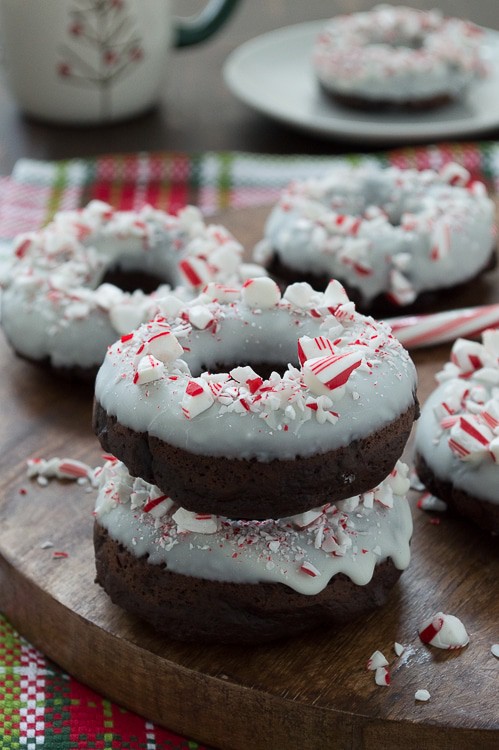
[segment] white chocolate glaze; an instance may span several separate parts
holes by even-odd
[[[116,417],[119,423],[196,454],[260,460],[287,459],[321,454],[369,435],[397,418],[413,405],[417,378],[411,358],[385,325],[358,314],[339,283],[332,281],[324,293],[316,292],[304,282],[289,286],[281,300],[276,284],[267,278],[249,281],[242,289],[226,289],[224,294],[233,297],[231,302],[217,302],[218,289],[209,289],[194,300],[179,304],[176,318],[158,317],[111,345],[96,378],[95,397],[108,414]],[[265,381],[250,365],[269,363],[281,369]],[[229,367],[243,362],[248,365],[216,373],[217,365]],[[181,360],[171,344],[173,338],[184,350]],[[201,331],[191,322],[193,317],[204,327]],[[172,308],[171,300],[165,300],[164,307]]]
[[[421,11],[409,8],[381,5],[370,11],[337,16],[327,23],[316,40],[313,52],[313,65],[318,78],[325,88],[334,94],[358,97],[374,103],[378,101],[401,102],[425,100],[447,95],[453,98],[459,97],[469,85],[483,77],[485,73],[483,54],[483,31],[472,23],[455,18],[444,18],[439,11]]]
[[[488,262],[494,243],[494,207],[482,183],[472,182],[469,173],[459,165],[447,164],[441,171],[386,168],[374,165],[360,166],[339,166],[323,177],[292,184],[283,193],[267,221],[264,240],[255,248],[255,259],[267,263],[274,252],[283,265],[298,275],[306,273],[337,278],[348,286],[358,290],[365,305],[379,294],[385,294],[394,303],[402,306],[412,303],[420,292],[453,286],[474,277]]]
[[[49,359],[53,366],[91,368],[100,364],[107,348],[117,337],[154,315],[157,301],[170,287],[161,286],[151,295],[139,290],[129,293],[102,281],[107,271],[115,270],[148,272],[174,286],[182,284],[184,297],[211,281],[235,283],[245,279],[241,245],[223,227],[205,225],[198,210],[189,206],[176,217],[148,206],[139,211],[115,211],[105,203],[95,200],[82,210],[61,212],[43,229],[17,237],[14,244],[15,261],[6,282],[2,297],[2,325],[8,339],[18,353],[35,360]]]
[[[416,448],[437,478],[449,482],[470,495],[495,505],[499,503],[499,331],[485,331],[482,343],[459,339],[454,344],[450,361],[436,377],[441,382],[424,404],[416,430]]]
[[[196,516],[175,506],[155,487],[130,476],[122,462],[109,461],[103,466],[95,512],[99,524],[109,531],[110,536],[138,558],[148,553],[150,564],[166,564],[167,570],[184,575],[215,581],[247,583],[275,582],[284,584],[305,595],[314,595],[323,590],[334,575],[344,572],[355,584],[365,585],[371,580],[376,564],[390,558],[397,569],[404,570],[410,562],[410,540],[412,533],[412,517],[405,495],[409,487],[407,467],[399,462],[390,476],[372,491],[288,519],[261,521],[234,521],[221,517]],[[187,531],[183,523],[184,516],[191,518],[193,530]],[[208,534],[197,530],[206,528]]]

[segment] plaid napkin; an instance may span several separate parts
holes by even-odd
[[[276,156],[232,152],[195,154],[169,153],[142,153],[126,155],[109,155],[87,160],[79,159],[51,163],[24,159],[17,163],[11,176],[0,178],[0,261],[9,259],[9,240],[17,233],[38,228],[49,221],[57,211],[77,208],[96,198],[106,201],[120,209],[137,209],[146,203],[173,212],[188,203],[197,204],[207,216],[223,209],[248,207],[273,203],[282,187],[291,181],[317,175],[335,163],[374,163],[407,167],[438,169],[448,161],[457,161],[466,167],[474,178],[484,180],[493,193],[499,190],[499,142],[444,144],[399,150],[373,155],[352,155],[344,157]],[[75,748],[130,748],[134,750],[203,750],[204,746],[179,736],[115,705],[79,683],[50,662],[16,632],[0,614],[0,722],[3,750],[46,748],[50,750],[69,750]]]

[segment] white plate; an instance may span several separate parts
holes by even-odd
[[[224,65],[224,78],[231,91],[245,103],[269,117],[310,132],[337,139],[367,143],[405,142],[468,136],[483,132],[499,126],[499,32],[485,29],[485,54],[491,70],[490,76],[476,84],[460,102],[433,111],[409,114],[358,112],[334,104],[319,89],[311,64],[312,43],[325,21],[316,21],[283,28],[260,36],[242,45],[231,54]]]

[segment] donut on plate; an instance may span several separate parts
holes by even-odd
[[[350,296],[361,310],[383,314],[395,308],[421,304],[429,294],[468,282],[495,263],[494,205],[482,183],[471,180],[467,169],[450,162],[439,171],[406,169],[369,164],[364,166],[340,164],[324,176],[292,184],[285,190],[268,217],[263,240],[255,247],[254,258],[267,266],[270,273],[283,282],[306,280],[317,288],[323,288],[328,279],[336,278],[344,284]]]
[[[316,292],[306,283],[291,284],[282,297],[276,284],[267,277],[248,280],[240,289],[210,283],[196,299],[185,302],[172,297],[164,302],[164,313],[111,345],[97,376],[95,388],[94,428],[103,448],[126,464],[131,474],[155,485],[185,509],[237,518],[280,518],[356,494],[381,482],[390,472],[402,452],[417,411],[415,368],[408,354],[385,325],[358,314],[339,283],[333,280],[323,292]]]
[[[60,212],[49,225],[40,230],[17,237],[14,244],[14,261],[4,285],[2,296],[2,326],[7,339],[18,354],[36,362],[47,362],[55,368],[85,375],[94,374],[110,344],[120,335],[150,318],[161,306],[161,298],[172,286],[183,285],[185,295],[213,280],[225,283],[241,282],[248,273],[255,276],[257,269],[242,264],[242,248],[224,227],[205,225],[197,208],[189,207],[174,216],[148,206],[139,211],[116,211],[101,201],[93,201],[82,210]],[[132,291],[124,291],[120,286],[131,286]]]
[[[420,478],[430,492],[444,501],[457,513],[471,520],[487,531],[498,534],[499,527],[499,331],[489,330],[483,334],[481,343],[458,338],[453,346],[450,360],[437,376],[438,386],[424,404],[416,432],[416,469]]]
[[[297,634],[321,624],[340,624],[383,604],[390,590],[409,563],[412,517],[405,495],[408,489],[407,467],[399,462],[387,478],[371,491],[280,520],[236,521],[210,514],[195,513],[178,506],[160,490],[141,479],[132,478],[123,464],[112,459],[103,466],[95,513],[94,538],[97,581],[117,605],[149,622],[156,631],[178,640],[247,643],[258,643]]]
[[[484,32],[469,21],[445,17],[437,10],[422,11],[400,6],[380,5],[369,11],[337,16],[328,22],[317,37],[313,51],[313,69],[322,89],[340,103],[363,109],[376,109],[387,107],[430,109],[445,104],[462,96],[465,91],[485,75],[484,53]]]

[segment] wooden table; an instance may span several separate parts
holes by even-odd
[[[110,686],[111,697],[168,724],[185,734],[193,733],[192,711],[197,711],[203,730],[201,738],[224,747],[266,747],[267,735],[248,724],[240,706],[248,704],[254,718],[259,715],[272,721],[274,747],[330,747],[386,749],[403,746],[408,750],[426,748],[498,747],[494,692],[497,682],[497,665],[486,658],[485,644],[497,638],[497,618],[480,631],[480,663],[487,671],[480,682],[475,650],[468,649],[460,658],[445,654],[430,654],[419,646],[413,630],[421,614],[448,601],[469,601],[476,595],[462,576],[449,582],[441,565],[442,528],[430,526],[421,513],[417,520],[420,533],[415,542],[415,565],[390,602],[404,614],[396,629],[390,607],[370,618],[367,633],[358,623],[339,632],[333,651],[328,633],[318,635],[319,654],[304,638],[291,646],[265,647],[249,659],[244,650],[193,651],[178,645],[165,644],[112,607],[91,580],[90,543],[87,526],[81,545],[72,547],[65,575],[56,577],[48,555],[39,568],[41,539],[32,530],[23,539],[4,524],[2,542],[11,553],[3,560],[4,588],[1,601],[14,623],[24,624],[23,632],[67,668],[73,663],[78,677],[103,692],[106,683],[102,670],[114,666],[125,638],[127,664],[133,663],[128,689],[119,681]],[[277,153],[340,153],[345,150],[366,151],[362,143],[351,145],[304,135],[267,120],[235,99],[222,81],[221,70],[227,55],[244,41],[277,27],[329,17],[332,13],[369,8],[377,3],[364,0],[309,0],[305,2],[245,0],[223,32],[202,47],[176,52],[173,63],[173,80],[167,84],[157,109],[128,123],[98,128],[55,127],[23,118],[0,76],[0,174],[9,174],[17,158],[59,159],[115,152],[170,150],[186,151],[231,150]],[[23,471],[24,457],[40,450],[39,429],[43,425],[47,455],[63,451],[97,463],[100,453],[88,425],[90,402],[80,389],[62,391],[50,377],[29,369],[25,363],[14,360],[1,342],[3,418],[0,443],[5,449],[2,460],[2,512],[10,523],[22,512],[19,490],[27,486]],[[360,664],[377,647],[388,649],[396,634],[411,644],[404,658],[396,663],[399,687],[390,693],[374,686]],[[478,566],[494,555],[489,540],[481,547],[479,533],[465,534],[459,523],[447,522],[449,561],[459,564],[459,544],[471,552],[474,567],[469,581],[477,583]],[[437,4],[452,15],[462,14],[486,26],[499,29],[498,0],[442,0]],[[482,592],[471,626],[477,628],[497,609],[496,573],[488,594]],[[42,522],[51,508],[67,509],[66,488],[54,489],[54,506],[47,506],[47,494],[31,520]],[[425,393],[429,391],[432,373],[449,350],[417,357],[425,375]],[[427,706],[413,704],[414,689],[441,682],[441,688]],[[408,608],[410,582],[419,576],[427,588],[415,607]],[[467,696],[473,695],[473,707],[484,689],[483,715],[472,728]],[[75,526],[57,530],[57,544],[71,544]],[[75,595],[74,580],[84,569],[86,601]],[[69,610],[68,629],[59,632],[58,651],[54,651],[54,629]],[[331,710],[330,698],[338,681],[345,687],[338,705]],[[220,706],[228,707],[231,717],[224,731],[219,719]],[[146,685],[165,688],[163,706],[157,699],[157,691],[140,691]],[[79,505],[72,522],[87,518],[88,502]],[[85,501],[85,496],[71,490],[70,503]],[[95,651],[97,630],[104,632],[100,652]],[[443,601],[435,587],[443,581],[447,587]],[[192,0],[183,0],[187,12],[200,6]],[[412,3],[415,7],[432,8],[434,1]],[[46,606],[46,616],[40,619],[37,605]],[[81,649],[74,653],[74,637],[80,638]],[[330,655],[344,649],[348,659]],[[96,654],[108,661],[92,661]],[[438,544],[427,544],[432,534]],[[497,139],[499,130],[486,136]],[[54,607],[54,592],[61,598]]]
[[[182,644],[158,636],[147,625],[113,605],[95,581],[92,529],[93,494],[71,483],[53,481],[45,488],[26,478],[26,458],[41,455],[46,458],[68,455],[95,466],[101,463],[101,450],[90,426],[92,389],[77,383],[63,383],[51,374],[15,357],[0,338],[0,401],[4,406],[0,440],[0,608],[20,632],[73,676],[118,703],[178,732],[225,750],[267,750],[271,747],[289,750],[322,750],[329,747],[339,750],[460,750],[466,747],[495,750],[499,741],[499,712],[497,705],[499,662],[490,652],[491,645],[499,639],[499,618],[497,541],[458,519],[418,511],[414,492],[410,499],[415,524],[410,565],[384,607],[344,627],[313,632],[298,638],[254,648]],[[458,653],[423,646],[418,637],[418,625],[439,610],[462,617],[470,634],[470,645]],[[419,379],[418,396],[423,403],[434,386],[434,375],[449,357],[449,345],[413,352]],[[227,210],[220,218],[249,247],[268,209]],[[463,306],[499,300],[499,268],[457,298]],[[379,648],[390,662],[392,681],[390,688],[378,687],[364,665],[373,651]],[[416,702],[413,694],[424,687],[432,694],[428,704]],[[406,646],[400,659],[392,652],[395,640]],[[68,558],[55,559],[52,552],[61,550]],[[410,460],[410,442],[405,457]]]
[[[303,134],[270,121],[241,103],[228,91],[221,74],[223,63],[232,50],[253,37],[283,26],[330,17],[333,13],[367,9],[376,4],[375,0],[307,0],[303,2],[288,0],[241,0],[241,4],[225,28],[213,39],[198,47],[180,50],[173,55],[171,80],[166,80],[160,103],[156,109],[136,119],[118,125],[95,128],[55,127],[23,118],[6,88],[3,70],[0,77],[0,174],[9,174],[17,158],[61,159],[77,156],[83,157],[113,152],[172,150],[182,151],[231,150],[277,153],[336,153],[346,149],[365,151],[362,143],[345,146],[337,142]],[[421,0],[407,4],[428,9],[436,5],[453,15],[463,15],[489,28],[499,28],[499,16],[496,0],[478,0],[474,4],[464,0]],[[187,14],[201,7],[201,0],[184,0],[176,6]],[[499,134],[499,130],[489,135],[493,138]]]

